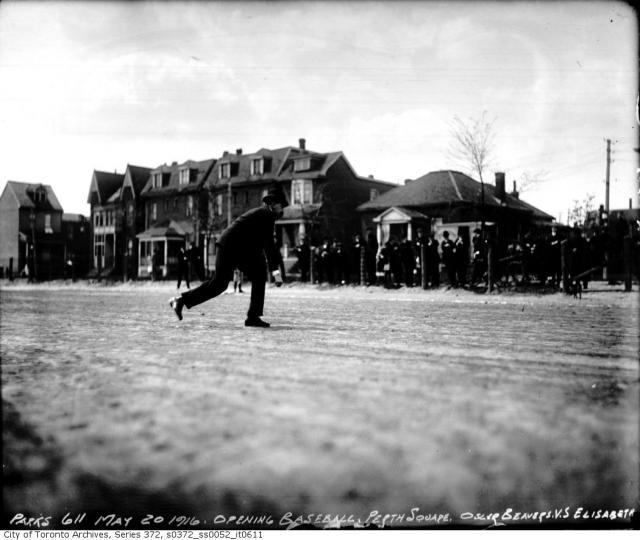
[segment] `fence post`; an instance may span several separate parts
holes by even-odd
[[[568,294],[570,289],[569,284],[568,266],[569,266],[568,256],[567,249],[567,240],[562,240],[560,252],[561,256],[561,276],[562,288],[563,292]]]
[[[494,286],[494,282],[493,259],[493,242],[490,240],[487,244],[487,274],[488,288],[489,292],[493,292]]]
[[[631,236],[625,236],[623,240],[623,256],[624,262],[625,284],[624,292],[630,292],[632,289],[632,254],[631,256],[632,248],[632,240]]]
[[[315,248],[312,244],[310,247],[309,254],[309,279],[311,284],[315,283],[314,274],[316,270],[314,264],[314,258]]]
[[[426,243],[423,238],[420,244],[420,254],[421,276],[421,285],[423,289],[428,289],[428,277],[426,264],[427,262],[427,247]]]

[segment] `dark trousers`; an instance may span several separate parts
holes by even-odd
[[[186,265],[180,265],[178,269],[178,274],[177,287],[179,290],[183,277],[185,281],[188,289],[190,288],[189,271],[188,266]]]
[[[247,278],[252,283],[250,303],[247,317],[259,317],[263,315],[266,278],[266,264],[263,253],[241,256],[227,250],[223,247],[219,247],[216,261],[214,277],[204,282],[196,288],[181,294],[184,305],[189,309],[219,295],[226,290],[233,277],[235,267],[242,271]]]

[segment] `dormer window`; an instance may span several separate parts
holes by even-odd
[[[218,170],[219,176],[220,179],[225,178],[230,178],[231,174],[231,164],[227,162],[228,163],[222,163],[219,168]]]
[[[306,157],[304,158],[298,159],[294,161],[294,172],[305,171],[310,169],[311,167],[311,159],[310,157]]]
[[[372,188],[371,190],[370,188],[370,199],[368,200],[372,201],[376,199],[378,197],[379,193],[377,189]]]
[[[185,185],[189,183],[189,170],[188,168],[184,168],[179,171],[179,185]]]
[[[43,187],[39,186],[41,187],[36,188],[36,189],[33,196],[35,204],[43,204],[46,200],[46,191]]]
[[[162,173],[160,172],[156,172],[158,173],[153,173],[152,178],[152,187],[154,188],[158,188],[162,187]]]
[[[264,173],[264,163],[263,158],[259,157],[261,158],[256,158],[251,160],[250,174],[253,175],[259,175]]]

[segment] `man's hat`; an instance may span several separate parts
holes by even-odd
[[[270,204],[280,203],[284,207],[288,206],[288,202],[285,194],[282,188],[279,184],[277,184],[270,187],[269,188],[267,193],[263,199],[263,203]]]

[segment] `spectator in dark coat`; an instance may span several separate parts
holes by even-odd
[[[476,228],[473,232],[472,242],[473,256],[473,265],[471,281],[472,286],[476,284],[482,280],[486,271],[486,254],[485,243],[483,242],[480,229]]]
[[[179,290],[183,277],[186,283],[187,289],[190,289],[189,270],[189,265],[188,256],[184,246],[179,247],[178,260],[178,271],[177,288]]]
[[[190,247],[187,253],[189,262],[191,266],[191,269],[194,273],[198,280],[203,281],[204,275],[202,260],[200,253],[194,242],[190,242]]]
[[[270,269],[277,286],[281,286],[283,281],[279,265],[280,258],[274,239],[274,231],[275,221],[283,215],[283,210],[288,204],[282,188],[277,185],[270,188],[263,200],[264,206],[250,210],[239,217],[224,231],[217,242],[218,250],[214,277],[198,287],[170,300],[170,306],[181,321],[183,307],[191,308],[217,296],[225,291],[233,277],[233,270],[238,267],[252,283],[250,304],[244,326],[266,327],[271,326],[262,320],[267,269],[265,262],[265,254]]]
[[[378,242],[376,236],[372,230],[369,227],[366,232],[365,255],[365,259],[367,279],[367,284],[372,285],[376,283],[376,259],[378,251]]]
[[[402,266],[405,284],[408,287],[413,287],[414,283],[414,272],[416,265],[416,258],[412,244],[406,237],[400,245],[400,253],[402,262]]]
[[[300,243],[294,248],[294,252],[298,260],[298,266],[300,273],[300,278],[302,282],[308,281],[309,277],[310,257],[311,255],[309,243],[307,239],[304,235],[301,235]]]
[[[466,284],[467,279],[466,278],[469,259],[468,252],[468,248],[461,236],[459,236],[455,242],[455,260],[456,276],[458,285],[464,287]]]
[[[445,230],[443,233],[443,239],[441,243],[442,258],[447,274],[450,286],[457,288],[455,251],[455,244],[449,237],[449,232]]]
[[[427,243],[427,251],[426,270],[428,274],[428,280],[431,287],[436,288],[440,287],[440,265],[439,244],[433,233],[431,233]]]

